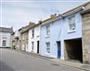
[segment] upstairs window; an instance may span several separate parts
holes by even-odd
[[[72,16],[68,18],[68,22],[69,24],[68,28],[69,32],[72,32],[76,30],[76,25],[75,20],[75,16]]]
[[[49,35],[50,33],[50,25],[46,25],[46,35]]]
[[[32,29],[32,38],[34,38],[34,29]]]

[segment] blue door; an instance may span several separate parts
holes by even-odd
[[[57,41],[57,58],[60,58],[61,56],[61,45],[60,41]]]

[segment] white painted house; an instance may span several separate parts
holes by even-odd
[[[28,36],[28,51],[27,49],[28,52],[39,53],[39,47],[40,35],[40,24],[35,24],[29,29]]]
[[[13,33],[13,29],[12,28],[0,27],[0,47],[11,47],[12,46],[11,42],[12,44],[12,40],[11,37],[12,39],[11,34]]]

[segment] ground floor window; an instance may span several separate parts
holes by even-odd
[[[2,42],[2,46],[6,46],[6,40],[3,40]]]
[[[34,49],[34,42],[32,42],[32,52]]]
[[[50,42],[46,42],[46,49],[49,54],[50,52]]]

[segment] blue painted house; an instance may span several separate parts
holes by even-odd
[[[44,56],[56,58],[59,58],[63,60],[76,60],[82,62],[83,60],[83,55],[82,40],[82,18],[81,13],[85,8],[88,3],[86,3],[82,5],[71,10],[66,12],[61,15],[56,15],[56,14],[51,16],[51,17],[43,21],[42,22],[40,30],[40,54]]]
[[[63,57],[63,52],[61,52],[61,34],[62,28],[61,30],[62,26],[62,20],[59,19],[62,17],[57,17],[56,15],[52,15],[49,19],[46,19],[46,20],[42,22],[40,32],[40,54],[46,56],[50,57],[59,58]]]

